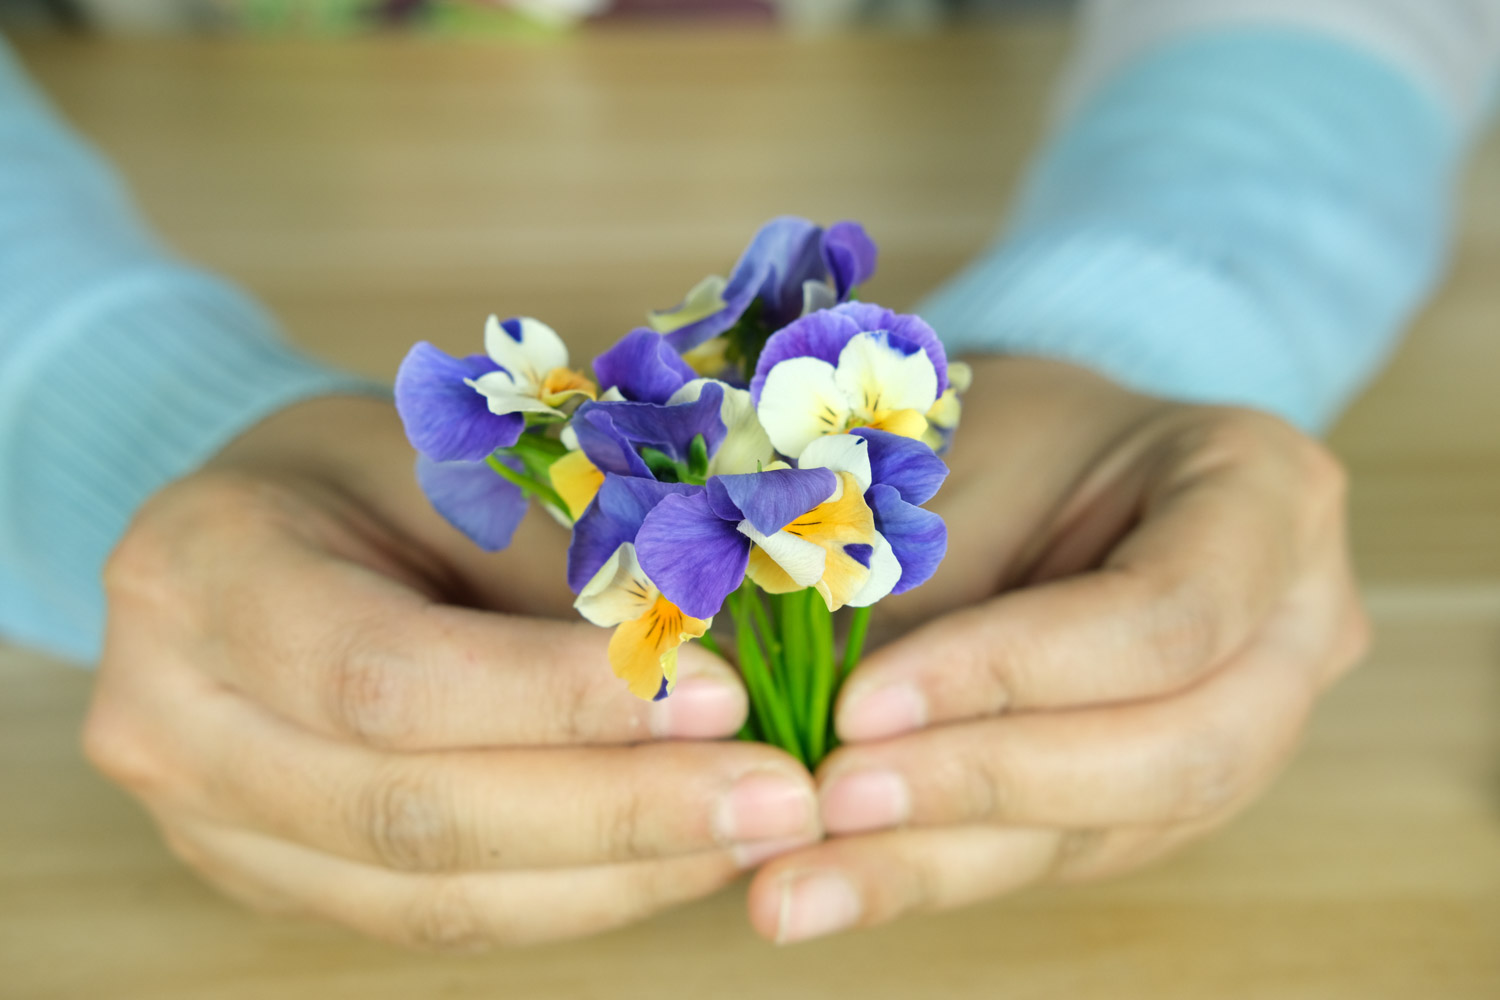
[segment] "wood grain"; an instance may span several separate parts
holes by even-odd
[[[363,998],[821,997],[1192,998],[1492,998],[1500,994],[1500,404],[1500,143],[1488,142],[1473,164],[1453,274],[1385,375],[1332,435],[1354,472],[1355,541],[1379,631],[1371,662],[1327,698],[1289,775],[1235,827],[1160,867],[1105,886],[1045,891],[802,947],[776,951],[749,932],[739,891],[595,940],[467,960],[413,956],[356,940],[334,929],[250,916],[203,888],[170,858],[137,808],[85,768],[75,742],[89,677],[18,650],[0,650],[0,998]],[[777,212],[864,219],[883,245],[882,273],[870,295],[908,305],[987,241],[1044,121],[1044,98],[1066,42],[1060,25],[1041,20],[968,35],[799,42],[761,33],[615,32],[566,43],[501,47],[380,41],[341,44],[41,43],[23,53],[63,109],[121,166],[154,221],[184,253],[240,280],[271,304],[302,343],[331,360],[384,376],[413,338],[467,348],[488,311],[542,314],[572,338],[598,344],[636,323],[643,307],[669,304],[708,267],[725,267],[758,221]]]

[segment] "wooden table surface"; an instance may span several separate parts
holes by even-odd
[[[751,935],[738,891],[594,940],[464,960],[400,953],[325,927],[249,916],[202,887],[169,857],[136,807],[87,769],[75,744],[90,679],[31,653],[0,649],[0,997],[11,998],[409,998],[912,997],[1450,1000],[1500,997],[1500,334],[1500,143],[1488,142],[1471,168],[1454,275],[1386,374],[1332,435],[1353,469],[1356,546],[1379,631],[1369,664],[1327,698],[1288,776],[1234,828],[1159,867],[1108,885],[1031,892],[968,910],[779,951]],[[1065,48],[1062,26],[1044,21],[960,37],[799,42],[763,34],[628,33],[513,48],[441,43],[30,43],[22,52],[58,101],[134,182],[151,217],[186,253],[238,278],[271,303],[302,342],[338,362],[384,376],[415,338],[468,348],[488,311],[535,314],[597,343],[633,325],[644,307],[667,304],[706,270],[727,267],[756,223],[777,212],[864,219],[883,246],[882,272],[870,294],[893,305],[909,304],[985,241],[1042,123],[1047,86]]]

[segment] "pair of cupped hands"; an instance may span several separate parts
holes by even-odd
[[[657,704],[635,700],[606,666],[607,632],[572,617],[563,580],[565,533],[534,511],[506,553],[482,554],[432,513],[411,477],[412,455],[389,403],[353,397],[310,400],[271,417],[144,506],[106,568],[109,628],[84,744],[94,764],[145,802],[173,850],[219,888],[257,908],[317,915],[382,939],[438,948],[518,944],[594,933],[708,895],[750,870],[749,918],[761,935],[782,943],[986,899],[1038,882],[1076,882],[1125,873],[1206,834],[1246,805],[1288,760],[1314,700],[1361,655],[1367,636],[1347,556],[1343,472],[1319,445],[1273,418],[1248,411],[1174,404],[1132,393],[1076,366],[1036,359],[979,360],[945,487],[931,506],[947,520],[951,550],[933,581],[875,611],[893,638],[867,655],[840,696],[835,723],[843,745],[813,775],[777,748],[732,739],[746,715],[746,695],[732,668],[694,645],[683,647],[676,693]]]

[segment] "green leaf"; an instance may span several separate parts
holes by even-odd
[[[662,482],[674,483],[682,481],[680,464],[658,449],[648,447],[644,447],[639,450],[641,457],[655,478]]]
[[[689,447],[688,470],[690,475],[697,481],[702,481],[707,474],[709,458],[705,436],[700,433],[694,437]]]

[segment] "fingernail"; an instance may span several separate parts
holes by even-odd
[[[782,944],[805,940],[847,929],[855,924],[860,917],[862,905],[855,887],[842,876],[829,872],[802,875],[789,875],[783,884],[776,942]]]
[[[857,698],[843,710],[838,721],[838,731],[843,738],[852,741],[866,741],[886,738],[917,729],[925,724],[927,717],[926,700],[914,685],[904,682],[876,689]]]
[[[909,789],[904,778],[895,772],[882,770],[863,770],[837,777],[822,793],[822,815],[826,829],[831,832],[849,833],[893,827],[903,823],[910,817],[911,801]]]
[[[661,738],[706,739],[732,735],[743,723],[747,706],[743,689],[733,682],[708,676],[684,677],[666,699],[653,703],[650,723],[653,734]]]
[[[748,843],[734,847],[731,853],[737,864],[743,868],[755,867],[771,859],[817,842],[818,838],[810,834],[798,837],[767,840]]]
[[[779,839],[806,837],[815,827],[815,806],[811,790],[806,783],[785,775],[762,771],[749,774],[739,779],[719,804],[716,819],[717,833],[727,846]]]

